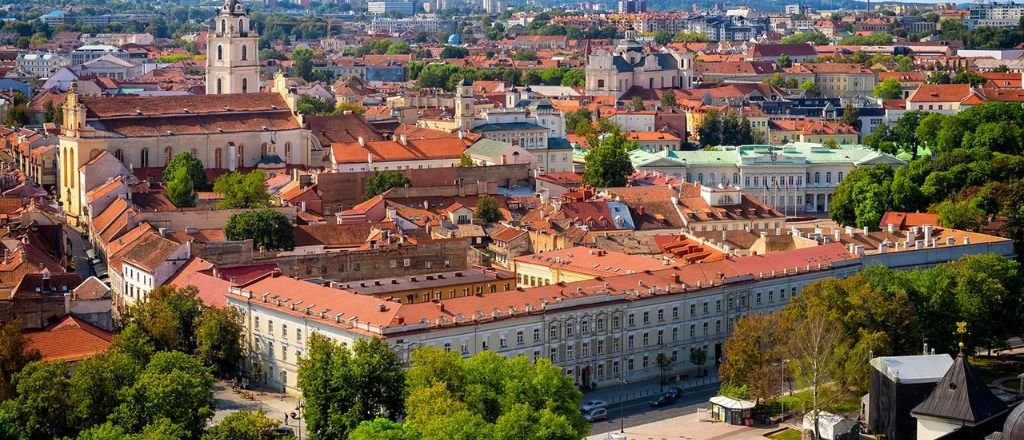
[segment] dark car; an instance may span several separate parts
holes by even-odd
[[[683,394],[683,390],[679,387],[670,387],[665,394],[667,396],[674,401],[675,400],[679,399]]]
[[[650,405],[654,407],[658,407],[668,405],[673,403],[673,399],[672,399],[666,394],[660,394],[654,401],[650,401]]]

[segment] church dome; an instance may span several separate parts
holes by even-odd
[[[447,41],[448,46],[449,45],[460,45],[461,43],[461,39],[459,35],[457,34],[453,34],[451,35],[450,35]]]
[[[1024,403],[1021,403],[1009,414],[1004,424],[1002,432],[1002,440],[1024,440]]]

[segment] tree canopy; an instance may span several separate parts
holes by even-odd
[[[235,209],[240,208],[249,209],[266,207],[270,205],[270,197],[265,184],[266,176],[261,170],[254,170],[247,173],[236,171],[222,175],[214,182],[213,191],[219,194],[224,198],[216,204],[219,209]]]
[[[260,209],[234,214],[228,219],[224,229],[227,240],[242,240],[251,239],[255,249],[278,250],[290,250],[294,248],[294,234],[290,220],[283,214],[271,209]]]
[[[897,99],[903,96],[902,84],[895,78],[888,78],[877,84],[876,85],[873,90],[873,96],[884,99]]]
[[[570,378],[564,375],[561,368],[542,358],[533,363],[524,356],[507,358],[490,351],[483,351],[467,359],[455,352],[448,352],[432,347],[422,347],[413,351],[407,382],[408,394],[405,405],[406,425],[400,428],[394,424],[377,421],[363,422],[357,432],[386,432],[398,438],[408,438],[408,432],[414,429],[424,438],[501,439],[577,439],[585,436],[589,428],[577,409],[581,395]]]
[[[365,199],[370,199],[393,188],[399,187],[403,187],[411,185],[411,181],[406,175],[399,171],[374,171],[373,175],[367,180],[364,195]]]
[[[754,142],[754,135],[751,127],[747,119],[738,117],[733,113],[729,113],[723,116],[716,110],[709,110],[696,130],[701,146],[738,145],[750,144]]]
[[[362,422],[383,418],[393,421],[404,414],[405,373],[397,354],[389,348],[386,342],[377,338],[357,340],[351,349],[316,333],[309,335],[307,343],[307,355],[299,361],[298,385],[302,390],[306,406],[303,412],[311,439],[324,439],[345,438]]]
[[[630,161],[629,152],[637,147],[637,142],[628,140],[619,132],[617,127],[611,132],[603,134],[598,144],[589,151],[584,159],[585,165],[582,181],[586,184],[596,188],[608,187],[620,187],[626,185],[627,178],[634,170]]]

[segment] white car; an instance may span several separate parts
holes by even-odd
[[[583,417],[586,421],[591,422],[607,419],[607,412],[605,408],[596,408],[584,414]]]
[[[591,400],[583,403],[580,408],[581,412],[588,413],[596,409],[602,409],[607,407],[607,402],[600,400]]]

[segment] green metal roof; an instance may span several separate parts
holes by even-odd
[[[478,132],[501,131],[520,130],[526,130],[539,129],[548,130],[544,127],[533,123],[523,122],[512,122],[508,123],[496,123],[484,124],[476,127],[471,131]]]
[[[466,153],[473,155],[478,155],[488,157],[496,157],[502,154],[514,145],[510,143],[484,138],[476,142],[466,150]]]

